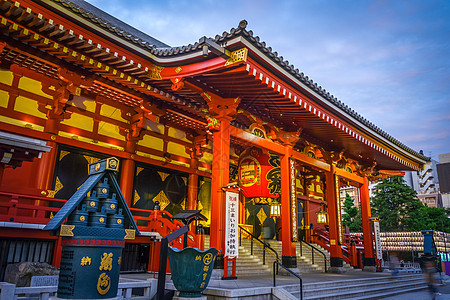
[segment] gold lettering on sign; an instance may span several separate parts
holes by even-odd
[[[113,253],[108,253],[110,254],[104,253],[101,259],[101,263],[99,269],[100,270],[110,271],[112,269]]]
[[[91,258],[86,256],[87,257],[83,257],[81,260],[80,266],[81,264],[81,266],[90,265],[91,263]]]
[[[104,295],[109,291],[111,283],[110,278],[106,273],[103,273],[99,276],[97,286],[97,290],[99,294]]]

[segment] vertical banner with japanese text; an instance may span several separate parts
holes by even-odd
[[[376,258],[380,260],[382,259],[382,251],[381,244],[380,229],[380,225],[378,221],[374,221],[373,224],[374,239],[375,245],[376,254]]]
[[[226,191],[226,204],[225,227],[225,252],[224,256],[229,258],[233,258],[238,257],[238,233],[239,211],[239,194],[234,192]]]
[[[291,158],[289,160],[289,177],[290,193],[291,215],[291,220],[292,240],[294,241],[298,241],[298,219],[297,213],[298,215],[297,206],[297,202],[296,179],[296,175],[295,160]]]

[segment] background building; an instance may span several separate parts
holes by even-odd
[[[440,185],[440,190],[442,202],[443,207],[450,208],[450,153],[445,153],[447,154],[443,154],[439,155],[439,162],[437,165],[437,171],[439,179]]]

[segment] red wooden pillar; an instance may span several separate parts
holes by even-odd
[[[281,216],[282,227],[281,231],[282,247],[282,262],[286,267],[291,268],[297,268],[296,249],[295,243],[292,242],[292,227],[291,208],[290,177],[290,172],[289,159],[292,154],[292,148],[289,146],[285,146],[285,151],[284,155],[280,157],[280,165],[281,187]]]
[[[135,161],[133,160],[136,147],[136,139],[131,139],[126,142],[125,152],[129,153],[129,158],[123,159],[122,161],[120,183],[120,188],[123,195],[129,207],[131,207],[133,200],[133,188],[135,173]]]
[[[363,182],[360,188],[360,202],[362,219],[364,250],[364,266],[363,270],[365,271],[376,272],[376,265],[374,255],[373,241],[370,217],[371,219],[371,212],[369,192],[369,183],[367,177],[364,177]]]
[[[338,203],[339,199],[339,180],[335,172],[335,165],[331,164],[330,172],[326,172],[326,197],[328,206],[329,226],[330,250],[330,266],[331,264],[330,272],[335,273],[341,273],[346,271],[343,267],[343,255],[341,247],[342,243],[343,244],[342,225],[340,217],[340,203]]]
[[[46,141],[46,145],[53,148],[48,152],[43,153],[41,158],[38,161],[38,165],[36,177],[36,187],[44,191],[52,189],[52,186],[57,157],[58,148],[57,150],[57,143],[51,141]]]
[[[123,159],[122,162],[120,184],[121,191],[129,207],[131,207],[132,203],[133,195],[133,181],[135,173],[135,161],[131,159]]]
[[[198,175],[195,173],[190,173],[192,174],[189,174],[188,183],[188,187],[187,206],[186,210],[193,210],[197,209],[197,205],[198,183]],[[191,169],[193,169],[196,173],[197,169],[198,165],[198,161],[196,157],[192,153],[191,162]]]
[[[0,163],[0,186],[1,186],[3,174],[4,173],[5,165],[4,163]]]
[[[225,211],[224,200],[225,194],[222,190],[222,188],[229,183],[229,166],[230,144],[230,124],[231,118],[225,117],[220,119],[220,124],[218,130],[213,133],[213,155],[212,170],[211,193],[211,213],[210,236],[210,246],[219,249],[224,250],[224,225],[225,227],[224,220]],[[224,261],[219,259],[216,265],[220,268]]]

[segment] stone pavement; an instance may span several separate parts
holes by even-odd
[[[273,287],[273,276],[267,276],[249,277],[244,277],[242,276],[235,280],[211,280],[208,288],[214,288],[227,289],[231,290],[236,289],[246,289],[266,287]],[[366,278],[377,278],[381,277],[390,278],[392,274],[383,272],[382,273],[356,272],[348,272],[344,274],[315,273],[307,274],[302,274],[303,284],[324,282],[331,281],[337,281]],[[427,291],[421,291],[407,294],[401,294],[397,296],[384,298],[388,300],[401,300],[405,299],[418,300],[432,299],[430,295]],[[276,280],[277,286],[298,284],[299,280],[292,276],[287,276],[277,275]],[[437,296],[436,299],[450,299],[450,278],[446,276],[448,284],[440,287],[441,295]],[[154,277],[154,274],[144,273],[139,274],[122,274],[121,277],[133,279],[145,279],[150,277]]]

